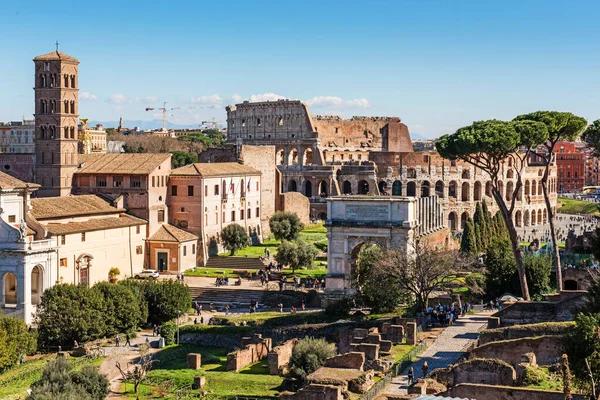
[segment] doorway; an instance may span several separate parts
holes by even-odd
[[[168,258],[168,253],[166,252],[158,252],[157,255],[157,259],[158,271],[161,272],[166,271],[168,268],[168,262],[167,264]]]

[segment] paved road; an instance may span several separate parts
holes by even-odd
[[[420,378],[422,374],[422,364],[427,361],[430,372],[437,368],[444,368],[455,362],[464,354],[466,349],[478,339],[478,333],[487,326],[487,319],[491,312],[483,312],[462,317],[453,325],[447,328],[438,336],[433,344],[428,347],[412,365],[415,375],[415,379]],[[407,394],[408,381],[407,378],[408,366],[402,374],[395,378],[387,389],[385,394]]]

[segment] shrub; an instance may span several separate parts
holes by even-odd
[[[119,285],[128,288],[132,292],[136,300],[136,303],[140,311],[139,321],[138,326],[143,326],[147,324],[148,316],[148,304],[146,300],[145,294],[145,290],[146,286],[144,282],[133,279],[121,280],[123,281],[118,282]]]
[[[299,340],[292,350],[292,354],[289,365],[289,377],[296,379],[304,380],[306,376],[315,371],[324,364],[325,360],[335,355],[334,346],[321,338],[316,338],[308,337]]]
[[[118,333],[134,331],[138,328],[141,317],[140,307],[136,298],[132,291],[125,286],[112,284],[107,282],[102,282],[95,285],[91,290],[99,291],[104,298],[104,314],[106,325],[105,336],[112,336]]]
[[[177,281],[168,280],[164,281],[148,281],[144,282],[145,288],[145,297],[148,307],[149,314],[147,322],[159,325],[171,320],[177,318],[178,314],[185,312],[191,307],[192,301],[191,295],[188,287],[184,284]]]
[[[294,273],[296,269],[300,268],[305,269],[309,269],[313,267],[313,263],[316,256],[316,250],[312,244],[308,244],[301,241],[292,242],[288,241],[284,241],[278,246],[275,258],[280,265],[287,265],[292,268],[292,273]]]
[[[247,234],[245,229],[239,224],[233,223],[223,228],[221,232],[221,238],[225,247],[230,250],[232,257],[235,253],[235,251],[240,250],[246,247],[250,244],[250,240]]]
[[[115,282],[117,281],[117,277],[120,275],[120,271],[118,268],[114,267],[109,270],[108,277],[110,282]]]
[[[177,328],[176,324],[172,322],[165,322],[161,327],[161,335],[165,340],[165,345],[170,345],[175,343],[175,336]]]
[[[289,241],[296,240],[300,232],[304,227],[295,213],[278,211],[273,214],[269,221],[269,225],[272,233],[275,238],[282,241],[286,240]]]
[[[348,316],[354,306],[354,299],[350,297],[346,297],[336,302],[329,304],[325,310],[325,314],[329,316],[337,317],[341,317]]]
[[[73,371],[71,363],[63,358],[57,358],[47,364],[40,379],[31,385],[31,393],[28,399],[33,400],[55,400],[60,399],[101,400],[105,399],[108,394],[109,381],[104,375],[100,374],[98,368],[94,367],[84,367],[81,371],[77,372]]]
[[[17,364],[22,354],[33,354],[36,350],[36,337],[34,333],[29,332],[25,322],[21,319],[0,314],[0,373],[5,370]]]

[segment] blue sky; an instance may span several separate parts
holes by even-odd
[[[60,50],[80,59],[80,116],[102,121],[155,119],[160,116],[143,109],[167,102],[169,107],[217,107],[176,110],[167,119],[177,124],[197,124],[206,119],[225,120],[224,106],[243,99],[273,99],[279,96],[307,101],[313,114],[366,115],[399,116],[412,131],[433,138],[476,120],[492,118],[507,119],[519,114],[540,109],[571,111],[591,120],[600,118],[600,28],[597,22],[600,1],[466,1],[284,1],[157,1],[145,0],[55,2],[16,0],[2,5],[2,33],[0,40],[3,58],[0,71],[4,79],[0,91],[0,121],[14,120],[33,114],[33,57],[53,50],[56,38],[61,42]]]

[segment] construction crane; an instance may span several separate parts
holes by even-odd
[[[202,121],[201,124],[201,129],[203,125],[205,127],[206,127],[210,125],[212,126],[212,129],[216,129],[217,125],[217,123],[225,123],[225,121],[216,121],[214,117],[213,117],[211,121]]]
[[[167,117],[167,111],[179,110],[184,109],[209,108],[216,108],[218,107],[213,105],[205,106],[199,106],[183,107],[179,106],[170,108],[167,108],[167,102],[163,102],[163,107],[156,108],[154,107],[146,107],[145,111],[153,111],[155,110],[162,111],[162,131],[165,132],[167,131],[166,127]]]

